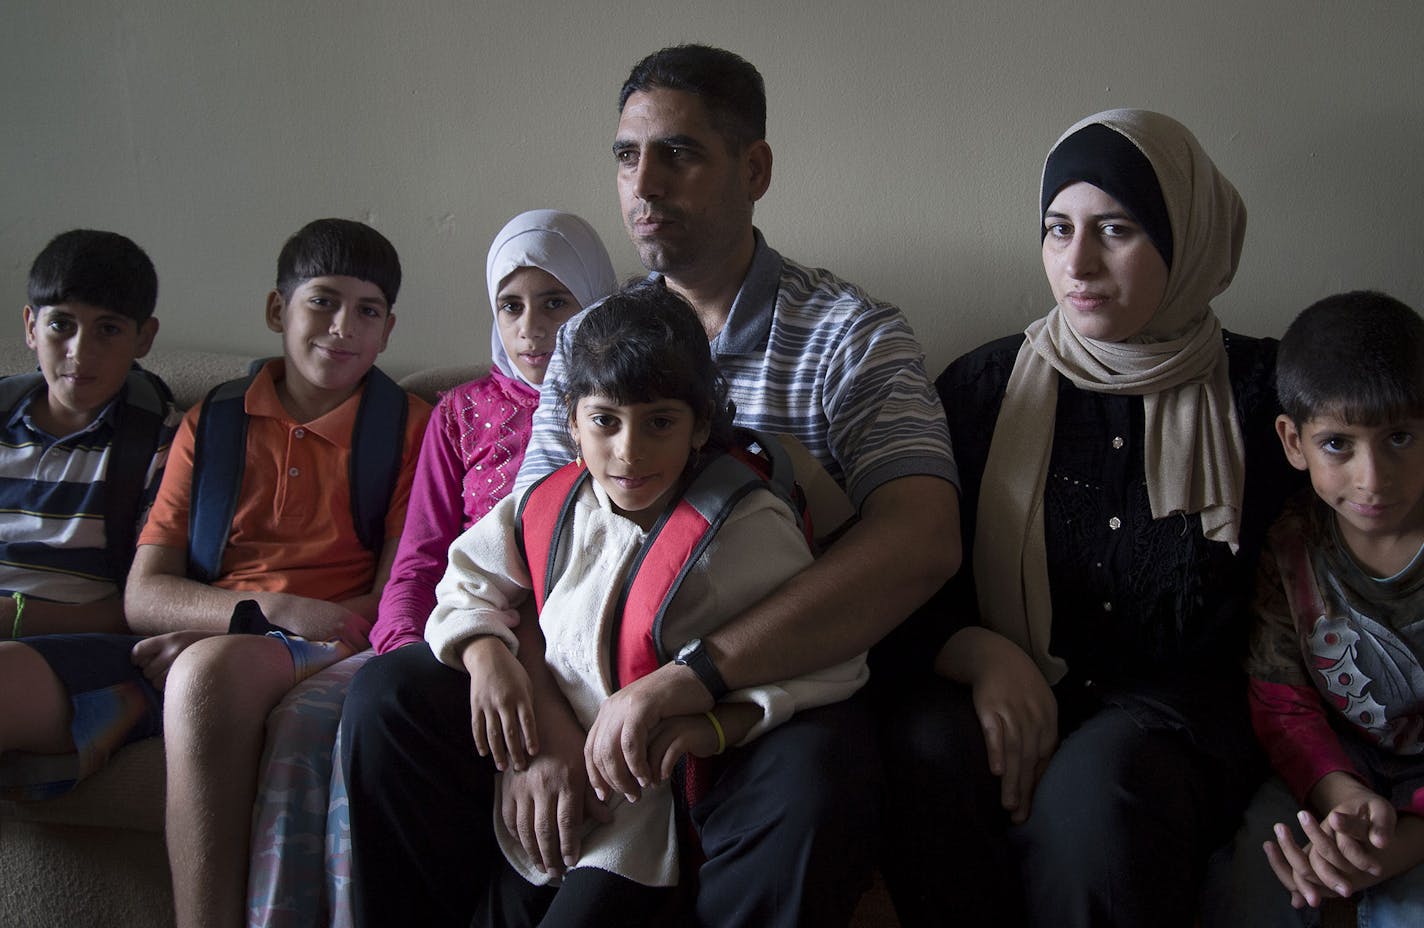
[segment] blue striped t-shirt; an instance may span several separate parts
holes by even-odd
[[[876,300],[825,270],[804,267],[785,259],[767,245],[758,230],[754,260],[722,330],[711,343],[712,354],[727,380],[738,426],[797,437],[858,506],[878,487],[901,476],[930,475],[959,483],[943,409],[923,366],[923,353],[907,321],[896,307]],[[514,489],[520,493],[540,477],[574,459],[575,449],[561,402],[570,337],[584,317],[582,312],[561,327],[543,385],[529,446]]]
[[[57,439],[35,425],[28,412],[44,388],[42,384],[12,409],[0,426],[0,596],[16,591],[41,599],[69,603],[93,602],[118,592],[121,581],[107,555],[105,517],[108,489],[105,480],[112,453],[116,411],[123,398],[114,399],[85,429]],[[156,491],[181,414],[169,402],[157,446],[147,470],[141,514],[145,512]]]

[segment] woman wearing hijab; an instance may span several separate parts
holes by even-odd
[[[543,208],[514,216],[495,237],[485,262],[492,319],[490,372],[453,388],[438,400],[427,427],[412,487],[406,522],[369,639],[377,656],[423,640],[423,628],[435,603],[435,587],[445,571],[448,545],[511,490],[527,444],[543,378],[558,327],[576,312],[609,294],[617,284],[608,254],[594,229],[578,215]],[[254,849],[249,887],[250,926],[306,926],[327,922],[322,875],[338,925],[349,919],[346,803],[340,769],[333,773],[326,747],[334,742],[346,683],[370,655],[360,655],[338,666],[341,672],[289,697],[269,719],[269,744],[254,825]],[[323,860],[323,834],[330,859]]]
[[[892,782],[887,877],[905,925],[961,923],[1084,925],[1191,924],[1205,858],[1229,836],[1261,771],[1239,670],[1257,552],[1292,478],[1274,445],[1273,343],[1225,333],[1208,303],[1232,281],[1244,238],[1245,205],[1187,129],[1168,117],[1140,110],[1113,110],[1070,127],[1047,157],[1041,190],[1042,258],[1056,305],[1021,335],[992,342],[953,362],[938,380],[963,478],[965,566],[904,632],[922,659],[930,654],[938,676],[896,703],[888,721],[887,761]]]

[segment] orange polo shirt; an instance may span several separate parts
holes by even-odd
[[[242,486],[216,586],[233,590],[282,592],[329,601],[339,601],[372,592],[378,553],[364,549],[357,536],[350,507],[349,464],[353,428],[364,385],[336,409],[309,423],[295,423],[282,405],[275,390],[285,371],[281,359],[267,363],[245,393],[244,404],[249,420]],[[137,543],[187,549],[195,431],[201,403],[187,412],[174,439],[161,486]],[[413,394],[408,399],[401,472],[384,522],[387,542],[400,537],[423,433],[431,407]]]

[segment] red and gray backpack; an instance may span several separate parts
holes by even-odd
[[[609,664],[615,689],[656,669],[671,657],[662,642],[663,618],[680,585],[738,503],[756,488],[768,489],[789,505],[810,544],[812,532],[803,494],[795,482],[790,458],[774,438],[761,433],[738,429],[733,449],[705,456],[678,499],[671,503],[650,529],[621,588],[610,643]],[[585,482],[593,478],[586,469],[571,462],[539,480],[520,502],[515,518],[517,541],[530,569],[536,606],[539,612],[565,567],[559,555],[562,536],[570,529],[575,501]]]

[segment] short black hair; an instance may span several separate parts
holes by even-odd
[[[154,266],[145,252],[129,238],[114,232],[86,229],[77,229],[62,233],[51,240],[34,260],[28,277],[28,303],[36,309],[72,302],[80,302],[103,308],[132,319],[140,326],[152,315],[156,305],[158,282]]]
[[[618,101],[620,115],[631,94],[656,89],[668,89],[691,93],[701,99],[714,125],[733,151],[766,138],[766,98],[764,81],[755,67],[743,58],[727,50],[699,44],[685,44],[664,48],[651,54],[636,64],[622,86]]]
[[[1353,424],[1376,426],[1424,415],[1424,320],[1411,307],[1381,292],[1361,290],[1337,294],[1318,301],[1300,313],[1287,330],[1279,346],[1277,358],[1277,391],[1283,409],[1299,428],[1312,418],[1331,414]]]
[[[307,281],[320,276],[349,276],[375,284],[384,294],[389,308],[394,306],[402,280],[401,264],[395,248],[385,236],[366,224],[352,220],[329,218],[309,222],[287,240],[279,254],[276,285],[284,300],[289,300],[294,290]]]
[[[638,282],[619,290],[588,311],[571,339],[568,373],[562,398],[567,416],[571,419],[580,399],[592,395],[606,396],[621,405],[672,399],[687,402],[700,422],[710,425],[709,447],[725,449],[731,446],[733,407],[729,400],[726,381],[713,360],[705,331],[693,308],[659,278]]]

